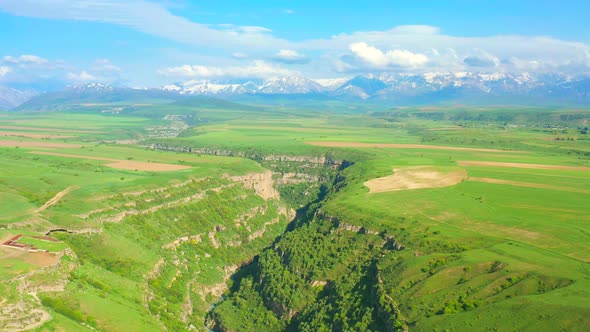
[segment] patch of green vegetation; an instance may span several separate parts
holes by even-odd
[[[24,236],[18,240],[18,243],[33,246],[39,249],[44,250],[51,252],[60,252],[67,248],[67,244],[60,242],[56,242],[38,239],[32,237]]]
[[[6,281],[33,272],[32,285],[54,285],[59,279],[68,281],[64,291],[28,290],[40,293],[41,306],[55,318],[39,330],[96,328],[102,330],[185,330],[211,328],[215,330],[389,331],[410,330],[587,330],[590,305],[588,259],[590,252],[589,172],[583,169],[519,168],[508,165],[462,165],[459,161],[519,163],[590,167],[590,156],[584,126],[590,112],[528,108],[418,108],[362,113],[238,105],[210,100],[195,100],[179,104],[115,105],[122,111],[96,114],[107,106],[68,106],[67,112],[10,114],[0,119],[0,125],[28,127],[40,127],[30,132],[50,133],[70,122],[85,132],[66,139],[17,138],[23,141],[72,143],[84,146],[58,149],[0,147],[0,199],[12,202],[0,207],[0,235],[4,239],[16,234],[37,235],[61,227],[82,234],[51,233],[65,242],[52,244],[68,251],[55,272],[24,252],[3,247],[0,279]],[[370,193],[364,182],[392,174],[393,169],[413,166],[465,170],[468,177],[454,186]],[[282,199],[265,200],[229,177],[270,170]],[[184,165],[191,169],[169,172],[122,170],[106,166],[108,161],[92,159],[103,158]],[[315,146],[311,141],[413,144],[434,145],[393,148]],[[22,298],[34,305],[36,299],[20,294],[16,282],[6,282],[0,287],[7,304]],[[34,150],[83,156],[89,159],[33,154]],[[73,190],[43,209],[38,209],[68,187]],[[297,219],[289,225],[288,206],[299,209]],[[41,242],[25,236],[22,240],[43,249]],[[137,141],[138,145],[112,144],[121,140]],[[496,150],[440,149],[450,147]]]

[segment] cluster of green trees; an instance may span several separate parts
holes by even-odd
[[[263,251],[236,283],[232,292],[210,313],[216,327],[221,330],[242,330],[244,327],[241,322],[248,317],[257,317],[258,327],[264,326],[270,328],[265,330],[321,331],[346,330],[364,331],[401,330],[403,324],[398,318],[394,306],[379,288],[377,278],[376,259],[392,249],[385,245],[387,241],[379,235],[356,232],[339,229],[337,224],[329,220],[317,216],[313,219],[302,223],[294,230],[285,234],[270,248]],[[276,323],[278,321],[286,322],[284,326]]]
[[[86,315],[80,310],[80,305],[75,299],[64,297],[53,297],[45,295],[40,295],[40,300],[43,305],[52,309],[56,312],[77,322],[87,324],[91,326],[96,327],[96,322],[94,317]]]

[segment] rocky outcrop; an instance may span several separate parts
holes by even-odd
[[[223,156],[241,157],[258,161],[277,162],[289,162],[304,163],[317,166],[319,165],[328,166],[337,169],[347,162],[340,160],[336,160],[328,153],[318,156],[302,156],[280,155],[267,155],[256,152],[250,152],[226,150],[221,149],[201,148],[186,146],[173,146],[160,143],[156,143],[142,146],[153,150],[173,151],[178,152]]]
[[[279,199],[280,197],[279,193],[274,187],[273,177],[272,172],[268,171],[261,173],[253,173],[241,176],[233,176],[229,178],[233,181],[243,183],[244,187],[248,189],[254,189],[257,194],[261,197],[266,200],[273,199]]]
[[[297,184],[302,183],[317,183],[321,181],[321,179],[319,176],[303,173],[288,172],[288,173],[273,172],[273,176],[275,177],[275,181],[277,185]]]
[[[320,209],[316,212],[315,217],[320,219],[329,221],[338,227],[333,232],[344,231],[348,231],[356,233],[371,235],[375,235],[382,236],[384,240],[384,247],[386,247],[397,251],[405,249],[405,246],[397,242],[395,238],[386,234],[357,225],[346,223],[337,217],[329,215],[324,211]]]

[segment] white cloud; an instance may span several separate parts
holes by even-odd
[[[116,73],[121,72],[121,68],[111,63],[112,62],[108,59],[99,59],[94,62],[94,64],[91,69],[93,72],[112,73]]]
[[[302,57],[298,52],[291,50],[285,49],[278,51],[277,56],[278,56],[286,58],[298,58]]]
[[[248,57],[249,56],[245,54],[240,52],[235,52],[231,54],[232,58],[240,60],[247,59]]]
[[[122,69],[114,64],[108,59],[98,59],[85,66],[79,66],[60,60],[48,59],[35,55],[25,54],[17,56],[7,55],[0,58],[0,77],[3,83],[12,84],[39,86],[43,89],[49,87],[61,87],[72,83],[87,82],[91,81],[96,82],[114,82],[121,81]]]
[[[270,33],[273,31],[269,29],[264,27],[256,26],[239,26],[233,31],[235,32],[239,32],[247,34],[263,34]]]
[[[408,67],[413,68],[420,67],[427,63],[429,59],[426,55],[398,49],[390,50],[385,53],[379,49],[371,46],[363,42],[350,44],[350,50],[367,64],[373,67],[380,68],[386,68],[392,66]]]
[[[219,79],[228,78],[266,78],[280,76],[285,76],[298,75],[299,73],[270,64],[260,60],[257,60],[247,66],[231,66],[223,67],[196,65],[187,65],[165,68],[158,71],[159,74],[167,77],[186,78]]]
[[[325,65],[331,65],[334,71],[340,71],[344,68],[349,67],[348,71],[359,71],[378,70],[377,66],[369,64],[397,63],[400,67],[414,63],[414,68],[406,67],[407,71],[421,72],[428,71],[485,70],[508,71],[521,71],[510,59],[517,58],[519,63],[537,64],[533,66],[543,71],[563,71],[578,72],[580,68],[590,71],[590,61],[588,55],[590,51],[590,45],[579,42],[571,42],[549,37],[509,35],[502,35],[478,37],[453,36],[442,33],[439,28],[428,26],[400,26],[384,31],[360,31],[348,34],[339,34],[326,39],[317,39],[304,41],[298,46],[323,52],[330,56],[330,60],[325,61]],[[406,52],[393,52],[390,57],[397,61],[388,60],[387,50],[408,51]],[[416,53],[427,57],[427,62],[421,57],[415,57]],[[470,66],[469,64],[486,64],[491,66]],[[350,49],[354,43],[356,52]],[[380,69],[387,71],[388,67]]]
[[[221,49],[235,49],[244,46],[269,49],[279,47],[289,43],[285,40],[274,37],[267,28],[254,26],[218,25],[216,29],[215,26],[193,22],[183,17],[175,15],[161,4],[142,0],[80,0],[76,1],[66,0],[1,0],[0,9],[13,15],[42,18],[100,22],[123,26],[152,35],[183,43]]]
[[[285,63],[294,64],[301,64],[306,63],[310,60],[304,55],[299,53],[299,52],[289,49],[283,49],[278,52],[275,55],[272,59],[276,61]]]
[[[210,61],[183,60],[179,63],[200,63],[207,68],[219,67],[219,58],[232,56],[236,59],[244,59],[243,52],[248,51],[248,58],[294,64],[309,64],[302,69],[309,75],[331,76],[338,72],[356,72],[402,70],[410,72],[478,70],[518,71],[525,67],[541,71],[566,71],[575,72],[590,70],[590,46],[586,43],[566,41],[549,37],[509,35],[497,35],[474,37],[446,34],[437,27],[425,25],[403,25],[380,31],[360,31],[300,41],[282,39],[266,27],[225,24],[206,24],[192,21],[174,13],[165,6],[170,1],[126,0],[0,0],[0,11],[15,15],[29,17],[97,22],[121,26],[154,36],[197,47],[199,56],[210,56]],[[11,64],[15,61],[28,61],[28,66],[41,65],[38,60],[21,57],[5,57],[3,64]],[[291,9],[278,9],[277,13],[293,14]],[[74,72],[70,67],[63,72]],[[93,75],[92,66],[87,71]]]
[[[463,59],[463,63],[469,67],[489,68],[501,66],[501,60],[497,57],[489,53],[482,50],[476,50],[473,55],[469,55]]]
[[[0,66],[0,78],[3,77],[12,71],[13,70],[9,67],[5,66]]]
[[[41,65],[46,64],[49,62],[48,60],[38,56],[25,54],[17,57],[11,56],[4,56],[3,58],[3,62],[12,64],[23,65],[30,65],[28,64]]]
[[[85,82],[96,81],[97,79],[98,78],[84,70],[79,73],[68,73],[67,78],[72,81],[77,82]]]

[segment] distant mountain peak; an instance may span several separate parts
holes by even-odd
[[[546,96],[557,97],[555,90],[563,94],[562,99],[566,100],[570,97],[578,99],[584,96],[585,81],[578,78],[558,74],[546,75],[537,75],[526,72],[520,73],[490,72],[428,72],[420,74],[396,73],[362,74],[351,78],[317,79],[312,80],[301,76],[287,76],[258,80],[211,81],[203,80],[167,85],[160,89],[182,95],[195,95],[233,97],[244,95],[264,95],[319,94],[329,98],[339,98],[365,100],[394,100],[398,101],[419,99],[425,103],[464,97],[473,98],[482,97],[486,98],[507,96],[511,98],[524,97],[542,98]]]
[[[23,107],[42,109],[61,103],[78,103],[82,101],[99,101],[108,102],[157,98],[171,100],[176,100],[189,96],[221,97],[236,100],[255,95],[272,101],[272,96],[291,96],[349,101],[367,101],[380,103],[401,104],[430,104],[454,102],[487,103],[541,103],[590,105],[590,77],[582,75],[577,76],[552,73],[535,74],[527,72],[517,73],[495,72],[446,72],[440,71],[417,74],[401,73],[384,73],[359,75],[351,78],[317,79],[313,80],[302,76],[284,76],[265,79],[199,80],[172,83],[155,89],[144,88],[138,89],[114,87],[109,84],[95,82],[71,86],[64,91],[50,93],[35,97]],[[6,109],[15,107],[33,97],[34,92],[0,87],[0,107]]]
[[[38,94],[38,92],[31,90],[22,90],[16,89],[9,87],[4,86],[0,86],[0,110],[7,109],[11,109],[20,105],[28,100],[32,97]]]
[[[93,82],[89,82],[91,83],[79,84],[73,85],[68,87],[69,90],[77,91],[81,92],[86,91],[113,91],[115,88],[109,84]]]

